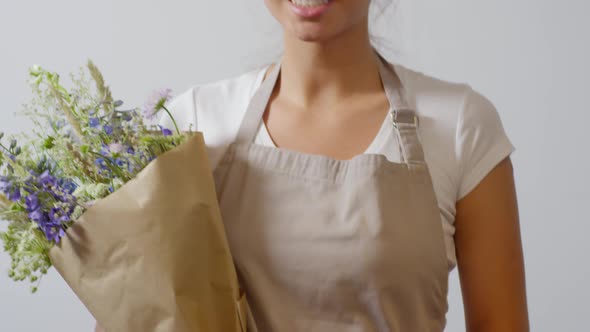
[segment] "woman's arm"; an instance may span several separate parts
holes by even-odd
[[[466,328],[468,332],[506,331],[517,332],[529,331],[528,311],[526,298],[524,265],[519,225],[519,220],[512,165],[510,158],[506,158],[491,171],[478,185],[475,189],[457,203],[455,239],[459,274],[466,320]]]

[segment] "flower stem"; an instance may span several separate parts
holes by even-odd
[[[0,148],[4,149],[7,153],[11,153],[9,149],[5,147],[1,142],[0,144]],[[0,153],[2,153],[1,150]]]
[[[164,106],[162,106],[162,107],[168,115],[172,121],[175,127],[177,134],[180,135],[180,132],[176,122],[170,111]]]

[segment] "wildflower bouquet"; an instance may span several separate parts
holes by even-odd
[[[34,98],[22,111],[35,125],[32,134],[9,138],[0,133],[0,219],[8,222],[7,230],[0,235],[6,252],[11,256],[10,277],[17,281],[29,280],[35,292],[42,277],[53,265],[106,331],[245,331],[245,299],[240,294],[220,215],[202,134],[197,132],[180,133],[172,117],[175,129],[146,124],[161,111],[173,116],[166,107],[171,98],[171,90],[156,91],[143,108],[121,109],[123,102],[114,99],[98,68],[90,60],[86,66],[92,80],[87,78],[84,70],[72,77],[75,87],[69,91],[61,85],[59,75],[34,65],[29,71]]]

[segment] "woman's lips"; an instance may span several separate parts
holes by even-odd
[[[289,5],[292,11],[297,15],[304,18],[312,18],[319,17],[327,11],[333,2],[334,1],[330,0],[326,3],[315,6],[301,6],[294,3],[293,1],[289,0]]]

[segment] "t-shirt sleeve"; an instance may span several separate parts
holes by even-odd
[[[169,111],[176,122],[180,131],[189,131],[187,130],[197,131],[196,99],[198,91],[198,86],[193,86],[172,98],[172,100],[165,106]],[[167,112],[161,111],[158,124],[163,127],[174,131],[174,124]]]
[[[459,113],[456,131],[456,153],[459,175],[459,183],[457,195],[457,200],[461,199],[471,192],[485,177],[491,170],[512,153],[515,149],[506,133],[496,108],[485,96],[468,86],[463,107]]]

